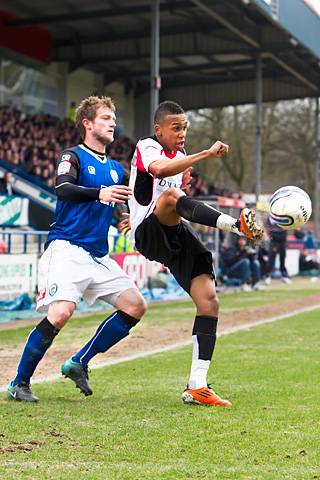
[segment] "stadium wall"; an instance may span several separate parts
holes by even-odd
[[[68,116],[71,102],[79,103],[82,99],[92,94],[107,95],[113,98],[117,107],[117,121],[120,132],[134,138],[134,104],[133,90],[126,90],[122,84],[114,82],[104,87],[104,75],[79,68],[69,73],[67,63],[59,62],[51,63],[41,71],[25,66],[13,60],[8,59],[6,63],[1,63],[0,68],[4,83],[0,87],[0,104],[8,105],[31,113],[40,112],[48,113],[63,118]],[[5,78],[12,78],[13,72],[16,79],[16,84],[6,83]]]

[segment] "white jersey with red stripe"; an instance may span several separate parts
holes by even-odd
[[[185,157],[185,154],[179,151],[172,153],[167,153],[154,136],[138,140],[131,164],[130,180],[129,185],[133,189],[133,194],[129,201],[131,228],[131,241],[134,245],[135,239],[135,233],[136,229],[142,222],[146,218],[152,213],[156,205],[156,201],[161,194],[169,188],[180,188],[182,183],[182,173],[172,176],[160,179],[155,177],[149,170],[149,165],[156,160],[161,160],[166,161],[169,159]]]

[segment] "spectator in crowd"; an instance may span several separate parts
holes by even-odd
[[[261,242],[258,247],[257,257],[259,261],[260,265],[261,273],[261,278],[266,278],[268,275],[269,269],[268,271],[269,259],[269,240],[265,231],[264,233],[263,239]]]
[[[281,280],[285,283],[291,283],[285,264],[287,247],[287,231],[278,227],[277,225],[271,223],[268,218],[267,225],[267,229],[269,233],[270,241],[269,252],[269,256],[267,270],[267,275],[265,281],[268,286],[271,282],[271,276],[274,269],[277,255],[279,255],[280,264]]]
[[[299,258],[299,271],[300,273],[305,272],[309,272],[312,270],[319,270],[320,268],[320,264],[312,258],[312,257],[307,249],[303,249],[300,253]]]
[[[221,249],[221,265],[223,274],[230,278],[235,278],[240,280],[243,291],[250,291],[252,288],[257,290],[261,288],[259,284],[261,277],[260,263],[257,258],[257,253],[256,248],[251,245],[245,237],[240,237],[228,247]]]
[[[11,173],[11,172],[6,171],[3,176],[4,177],[0,178],[0,195],[12,195],[13,193],[12,185],[13,181],[13,177]]]
[[[4,254],[8,253],[8,247],[6,242],[4,241],[0,241],[0,254]]]
[[[295,238],[300,241],[304,241],[305,235],[305,233],[302,227],[297,227],[299,228],[295,229],[293,233]]]
[[[107,154],[111,159],[119,161],[123,166],[125,170],[125,174],[129,177],[130,173],[131,159],[135,150],[135,144],[129,137],[125,136],[120,136],[109,146]]]
[[[117,225],[118,235],[114,238],[113,253],[131,253],[135,252],[135,250],[130,241],[130,240],[129,236],[125,236],[122,232],[121,229],[121,225],[120,223]]]
[[[70,104],[68,114],[68,120],[73,123],[75,123],[76,117],[76,102],[72,101]]]
[[[304,239],[304,245],[305,249],[307,249],[311,250],[315,248],[315,242],[314,240],[312,231],[307,231],[307,233]]]

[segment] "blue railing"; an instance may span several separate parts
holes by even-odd
[[[0,232],[0,252],[10,254],[12,253],[17,254],[36,253],[41,254],[43,251],[46,239],[49,232],[45,230],[24,230],[6,229],[1,231]],[[109,235],[110,253],[124,253],[132,250],[131,246],[127,237],[122,235]],[[36,243],[31,241],[36,237]],[[18,240],[22,237],[22,241]],[[122,242],[118,242],[120,238]]]
[[[47,236],[49,232],[45,230],[27,230],[5,229],[0,232],[0,253],[16,254],[35,253],[42,253]],[[130,243],[128,237],[116,234],[117,235],[109,235],[109,239],[110,253],[121,253],[132,252],[132,248]],[[218,230],[215,230],[215,235],[209,234],[206,235],[202,234],[202,239],[209,249],[214,251],[217,265],[215,266],[218,267],[218,261],[219,241]],[[302,241],[288,241],[288,247],[300,249],[306,248]],[[320,242],[314,242],[314,249],[320,249]],[[32,243],[33,238],[36,237],[36,241]],[[19,241],[19,237],[22,237],[22,241]]]
[[[5,245],[5,249],[8,254],[15,253],[30,253],[29,249],[31,237],[37,236],[36,245],[37,245],[36,252],[33,249],[32,253],[41,253],[43,250],[43,245],[45,241],[49,231],[29,230],[11,230],[7,229],[0,232],[1,243]],[[22,246],[20,242],[17,247],[17,251],[13,251],[13,237],[22,237]]]

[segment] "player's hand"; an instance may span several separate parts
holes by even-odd
[[[182,178],[182,183],[180,188],[184,191],[188,193],[191,185],[191,179],[192,181],[191,173],[192,167],[188,167],[183,173]]]
[[[208,155],[217,158],[219,158],[225,155],[229,152],[229,145],[226,144],[220,141],[216,141],[209,149],[210,155]]]
[[[125,212],[123,212],[122,215],[124,218],[119,222],[118,227],[119,227],[121,232],[125,235],[131,230],[130,214]]]
[[[100,201],[114,203],[124,203],[129,199],[132,194],[132,190],[130,187],[123,185],[115,185],[108,187],[104,187],[100,189],[99,198]]]

